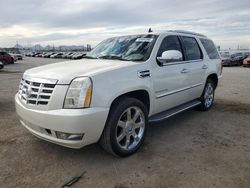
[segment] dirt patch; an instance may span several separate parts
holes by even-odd
[[[230,112],[242,114],[246,114],[250,115],[250,104],[243,103],[231,101],[225,100],[216,100],[214,107],[215,110],[217,110],[225,112]]]

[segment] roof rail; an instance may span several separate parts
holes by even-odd
[[[193,32],[189,31],[181,30],[169,30],[166,32],[176,32],[185,34],[189,34],[203,37],[207,37],[205,35]]]

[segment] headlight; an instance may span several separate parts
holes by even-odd
[[[92,91],[92,81],[87,77],[81,77],[73,80],[70,85],[67,92],[64,103],[64,108],[87,108],[90,106]]]

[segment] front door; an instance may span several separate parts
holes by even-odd
[[[169,62],[162,65],[155,60],[158,65],[152,71],[153,83],[155,102],[155,108],[154,113],[157,113],[166,110],[183,103],[189,101],[189,94],[187,90],[188,85],[189,81],[188,74],[188,69],[187,64],[184,60],[184,54],[182,61],[178,62]],[[181,46],[179,36],[171,35],[164,38],[160,47],[157,54],[157,57],[161,57],[162,52],[169,50],[179,50],[183,55],[183,50]]]

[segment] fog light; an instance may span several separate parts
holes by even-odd
[[[57,138],[65,140],[82,140],[84,134],[73,134],[60,132],[56,132],[56,134]]]

